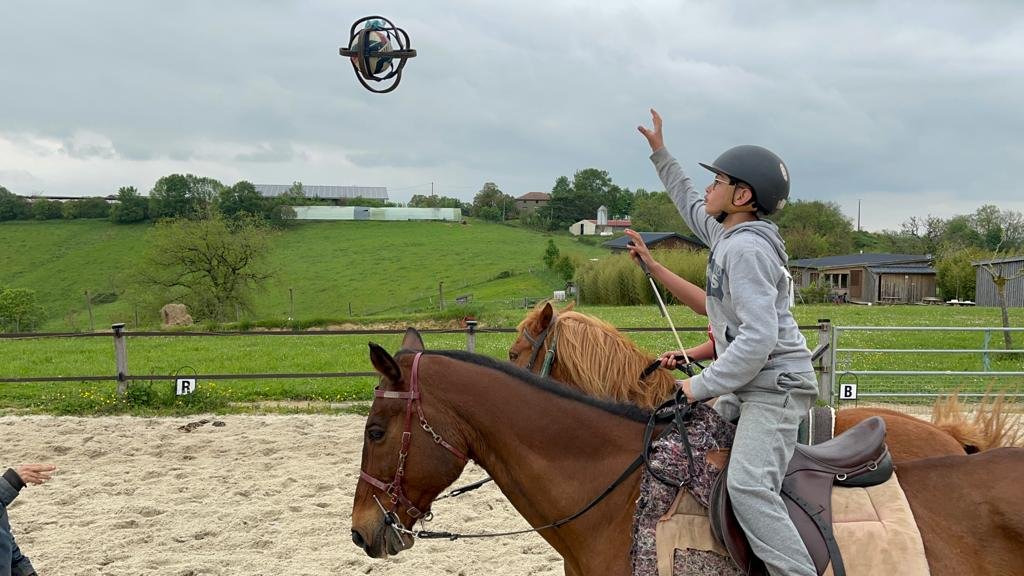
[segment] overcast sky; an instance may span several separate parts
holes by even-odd
[[[793,178],[792,198],[837,202],[856,225],[858,199],[864,230],[895,229],[910,216],[970,214],[985,202],[1024,212],[1024,53],[1024,4],[1016,1],[688,1],[684,0],[475,2],[451,0],[375,1],[84,1],[6,0],[0,18],[0,184],[21,195],[107,195],[128,184],[147,194],[158,177],[176,172],[210,176],[228,184],[244,179],[257,183],[386,186],[393,201],[433,192],[468,200],[489,180],[513,196],[552,189],[556,177],[591,167],[607,170],[617,185],[662,190],[636,125],[650,122],[649,107],[663,114],[667,146],[702,186],[711,178],[698,166],[734,144],[757,143],[778,152],[787,163]],[[375,95],[359,86],[349,62],[338,55],[354,20],[378,12],[406,30],[419,55],[407,64],[400,87],[391,94]]]

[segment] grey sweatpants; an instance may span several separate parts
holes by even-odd
[[[816,380],[813,372],[797,374],[767,370],[760,373],[752,382],[734,394],[739,407],[739,418],[728,468],[727,487],[737,519],[747,536],[753,551],[765,563],[772,576],[816,576],[817,572],[780,495],[782,481],[796,443],[800,421],[807,413],[816,396]],[[731,398],[722,405],[723,410],[735,404]]]

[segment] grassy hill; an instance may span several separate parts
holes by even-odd
[[[283,320],[290,316],[300,320],[349,318],[349,305],[353,316],[397,315],[436,306],[442,281],[445,300],[450,305],[457,296],[469,296],[476,306],[520,298],[546,296],[563,283],[544,269],[542,258],[549,238],[553,239],[561,252],[582,259],[607,255],[607,250],[581,242],[568,235],[549,235],[522,228],[470,220],[468,224],[433,222],[308,222],[274,235],[268,260],[275,276],[257,296],[250,319]],[[131,285],[131,273],[143,254],[150,225],[116,225],[100,220],[9,222],[0,223],[0,286],[35,289],[48,317],[41,330],[73,330],[90,328],[84,294],[117,294],[116,301],[91,306],[96,329],[105,328],[115,321],[134,324],[137,311],[142,325],[155,324],[159,305],[150,302]]]

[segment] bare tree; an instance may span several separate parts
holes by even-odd
[[[146,255],[138,271],[140,282],[149,289],[163,291],[169,296],[184,301],[200,317],[217,320],[225,319],[235,307],[248,308],[252,291],[260,287],[270,276],[263,266],[268,247],[268,230],[256,220],[245,218],[229,222],[216,215],[206,220],[169,220],[158,223],[150,235]]]
[[[1003,328],[1010,328],[1008,308],[1005,296],[1005,287],[1008,282],[1024,276],[1024,267],[1013,273],[1008,273],[1007,268],[1008,261],[997,261],[1002,243],[1001,241],[996,247],[992,258],[987,262],[982,262],[979,266],[989,274],[996,288],[997,303],[1000,305]],[[1004,342],[1006,351],[1012,349],[1012,339],[1010,330],[1004,330]]]

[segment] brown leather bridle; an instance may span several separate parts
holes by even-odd
[[[392,481],[388,483],[378,479],[361,469],[359,478],[385,493],[393,506],[385,514],[393,516],[400,503],[407,508],[406,513],[413,519],[425,518],[429,520],[430,510],[422,511],[406,496],[402,486],[402,481],[405,475],[405,465],[411,443],[412,417],[414,409],[418,416],[421,428],[432,436],[435,443],[445,448],[463,463],[468,461],[467,456],[441,437],[426,421],[422,408],[418,372],[419,363],[422,353],[416,352],[412,365],[409,390],[405,392],[382,390],[378,386],[373,393],[375,398],[406,400],[406,406],[404,427],[396,472]]]

